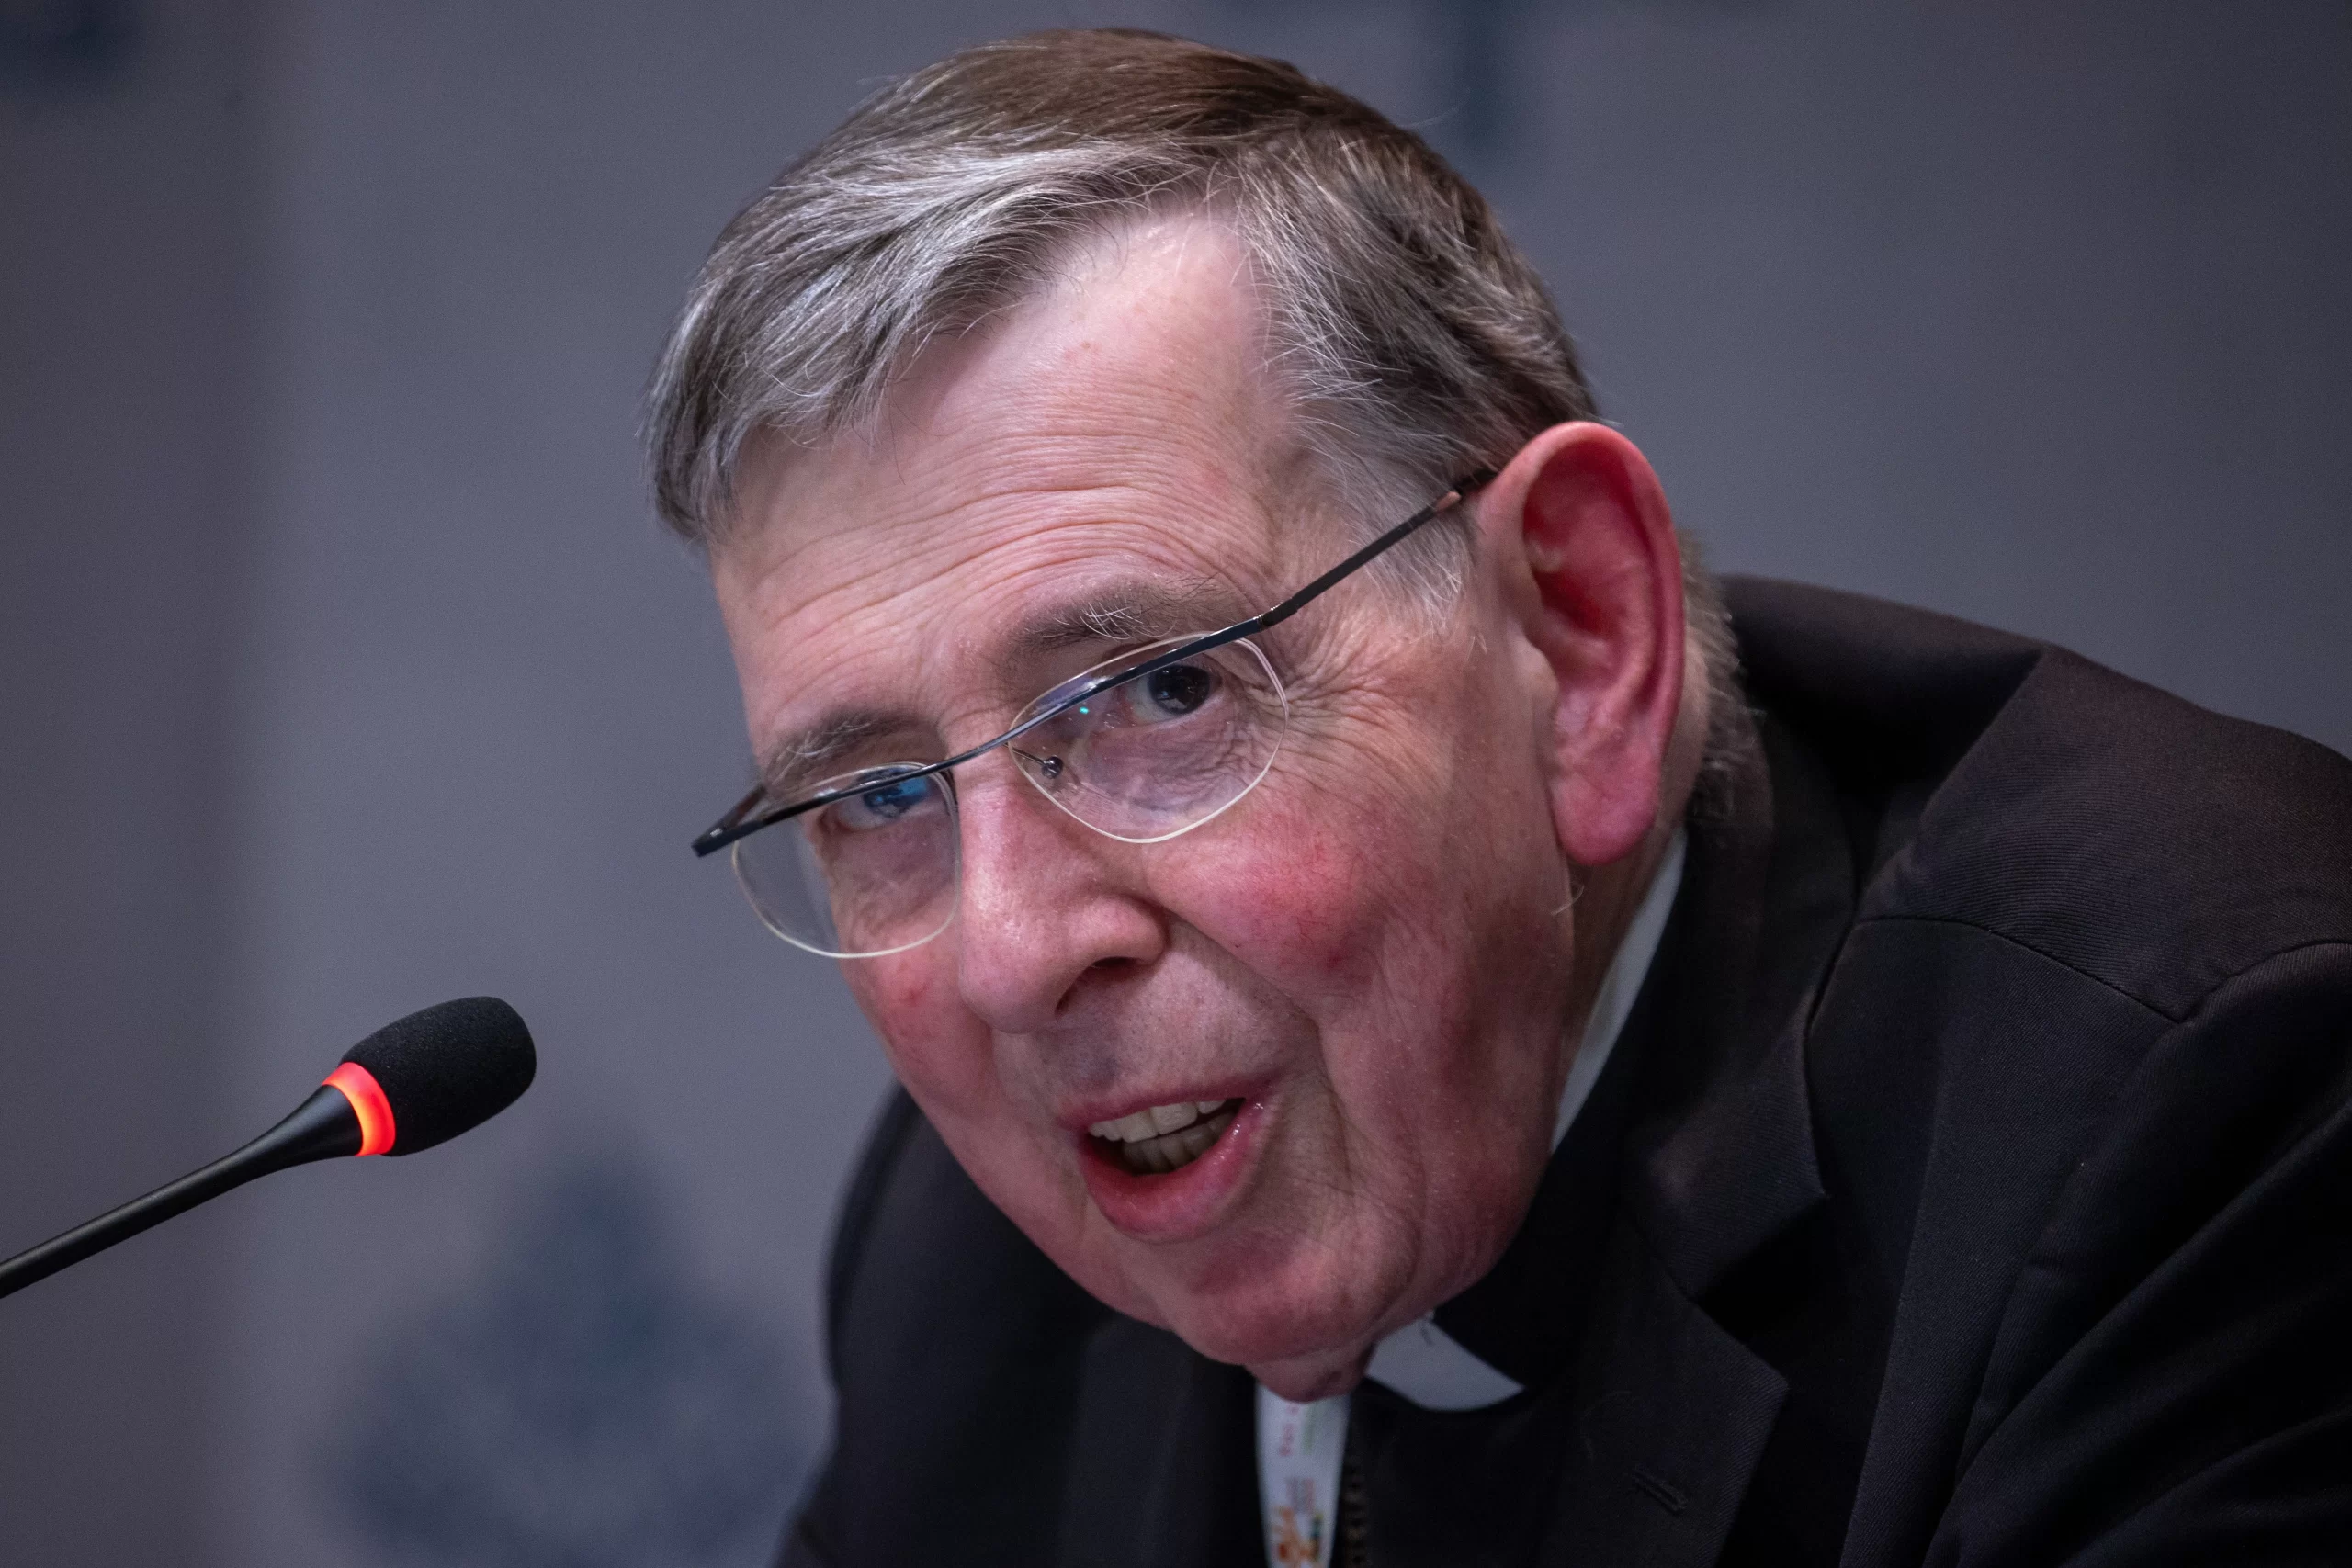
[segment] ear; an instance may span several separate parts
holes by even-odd
[[[1553,426],[1525,446],[1478,497],[1480,529],[1494,536],[1499,559],[1516,563],[1511,598],[1522,632],[1556,682],[1550,717],[1550,798],[1558,840],[1573,863],[1593,867],[1634,852],[1657,820],[1667,753],[1683,695],[1684,627],[1681,564],[1669,509],[1653,469],[1634,445],[1607,425],[1579,422]]]

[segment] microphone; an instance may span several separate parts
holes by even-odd
[[[530,1086],[537,1060],[529,1031],[514,1010],[498,998],[478,997],[442,1002],[390,1023],[356,1045],[304,1103],[261,1136],[210,1165],[1,1263],[0,1297],[14,1292],[260,1176],[299,1165],[342,1156],[411,1154],[453,1138],[504,1110]]]

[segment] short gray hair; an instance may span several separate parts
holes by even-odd
[[[1594,405],[1547,291],[1478,194],[1411,132],[1288,65],[1144,32],[1102,30],[1046,33],[965,51],[883,89],[785,172],[726,228],[695,285],[656,374],[648,434],[655,502],[662,517],[687,538],[708,544],[725,526],[737,465],[754,434],[812,446],[873,417],[897,373],[935,335],[962,331],[1035,292],[1069,246],[1104,227],[1151,212],[1191,207],[1215,215],[1241,242],[1266,303],[1273,363],[1301,410],[1304,438],[1333,477],[1376,465],[1382,487],[1425,500],[1470,469],[1498,467],[1530,437],[1554,423],[1593,416]]]
[[[706,547],[724,535],[745,447],[759,435],[812,446],[874,418],[896,377],[933,336],[964,331],[1038,291],[1073,244],[1124,221],[1164,210],[1202,210],[1227,226],[1243,246],[1265,307],[1272,363],[1299,411],[1301,437],[1350,508],[1418,505],[1472,470],[1500,468],[1527,440],[1555,423],[1596,417],[1596,405],[1547,289],[1476,191],[1410,130],[1287,64],[1144,31],[1054,31],[967,50],[885,87],[782,174],[725,228],[694,286],[655,374],[647,432],[655,506],[674,531]],[[1687,551],[1686,594],[1695,643],[1722,694],[1732,655],[1718,596]]]

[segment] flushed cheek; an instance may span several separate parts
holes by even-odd
[[[1527,889],[1508,887],[1511,864],[1533,862],[1544,846],[1498,858],[1461,842],[1430,842],[1410,814],[1339,814],[1328,795],[1316,812],[1272,808],[1191,863],[1196,882],[1165,889],[1170,906],[1312,1018],[1319,1043],[1316,1090],[1332,1100],[1327,1157],[1344,1158],[1375,1201],[1450,1181],[1515,1187],[1531,1122],[1525,1107],[1543,1101],[1552,1084],[1566,982],[1565,964],[1547,966],[1521,952],[1521,986],[1495,984],[1494,949],[1544,941]],[[1477,884],[1464,883],[1457,861],[1482,868]]]
[[[1332,1003],[1362,998],[1363,986],[1393,982],[1393,964],[1408,960],[1413,916],[1433,910],[1444,898],[1425,864],[1410,852],[1400,824],[1334,822],[1329,812],[1281,811],[1270,802],[1248,824],[1250,829],[1201,838],[1187,845],[1188,856],[1153,889],[1169,908],[1314,1016],[1325,1016]]]
[[[892,958],[860,965],[851,987],[880,1039],[893,1071],[970,1177],[1015,1224],[1106,1301],[1133,1313],[1138,1304],[1114,1274],[1080,1267],[1086,1203],[1084,1186],[1054,1128],[1025,1112],[1002,1078],[998,1042],[983,1023],[959,1005],[951,966],[931,966]]]
[[[963,1004],[949,944],[940,942],[910,953],[852,965],[852,991],[879,1037],[893,1071],[977,1179],[1023,1224],[1045,1224],[1047,1217],[1036,1205],[1046,1194],[1055,1208],[1065,1209],[1082,1190],[1059,1132],[1030,1108],[1009,1076],[1005,1044]]]
[[[961,1006],[951,966],[941,961],[944,944],[934,942],[910,953],[845,964],[852,993],[881,1042],[898,1077],[929,1110],[963,1116],[976,1114],[997,1097],[989,1036],[984,1025]]]
[[[1349,1172],[1346,1184],[1378,1210],[1424,1179],[1422,1134],[1492,1112],[1478,1100],[1494,1087],[1489,1053],[1504,1046],[1493,1021],[1481,1015],[1486,991],[1466,957],[1457,900],[1430,863],[1411,853],[1401,829],[1333,823],[1301,814],[1269,812],[1214,854],[1194,856],[1185,886],[1162,889],[1170,908],[1281,995],[1311,1023],[1315,1047],[1290,1058],[1284,1089],[1283,1160],[1308,1159]],[[1329,1169],[1300,1174],[1335,1193]]]

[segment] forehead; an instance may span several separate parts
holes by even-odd
[[[969,693],[1056,622],[1102,622],[1131,599],[1141,611],[1190,609],[1205,626],[1246,613],[1279,577],[1272,507],[1299,486],[1285,404],[1263,372],[1261,320],[1238,244],[1208,220],[1166,218],[1104,236],[1076,252],[1036,296],[971,333],[927,348],[872,432],[851,433],[819,449],[756,453],[746,466],[736,527],[713,558],[714,579],[740,670],[755,744],[926,694]]]

